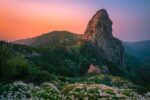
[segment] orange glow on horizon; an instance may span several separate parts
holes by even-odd
[[[62,5],[56,5],[58,6],[53,5],[44,5],[39,3],[35,4],[30,3],[24,4],[27,6],[16,5],[20,7],[14,7],[15,5],[14,3],[10,3],[10,4],[0,1],[2,6],[1,5],[0,14],[1,18],[0,19],[0,31],[1,39],[8,40],[13,40],[25,38],[32,37],[48,32],[56,30],[64,30],[76,33],[81,34],[83,33],[87,23],[88,23],[88,19],[84,16],[86,16],[85,14],[81,15],[78,14],[78,10],[80,10],[73,7],[71,8],[73,9],[68,9],[68,5],[67,7],[63,6],[61,7],[63,8],[57,8],[57,7]]]
[[[148,40],[150,37],[149,19],[150,15],[149,13],[150,5],[149,7],[150,0],[146,0],[144,3],[142,0],[132,0],[134,1],[128,0],[121,0],[116,2],[112,0],[0,0],[0,40],[6,40],[10,41],[27,38],[32,37],[34,37],[41,34],[53,31],[61,31],[61,30],[79,34],[83,34],[89,21],[94,14],[95,14],[97,10],[102,9],[106,9],[110,17],[110,18],[113,22],[113,35],[118,38],[122,40],[127,41]]]

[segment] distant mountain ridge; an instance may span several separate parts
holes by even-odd
[[[62,43],[72,43],[82,38],[82,35],[80,35],[66,31],[51,31],[53,32],[46,33],[39,36],[27,39],[25,39],[13,41],[13,43],[24,45],[33,46],[50,46]]]
[[[49,32],[49,33],[38,36],[37,37],[24,39],[13,41],[13,43],[18,44],[32,46],[51,46],[65,42],[64,43],[70,42],[69,43],[72,41],[72,43],[74,43],[80,40],[83,40],[83,35],[81,34],[77,34],[66,31],[52,31],[54,32]],[[141,59],[148,60],[149,62],[150,56],[150,40],[144,40],[146,41],[130,42],[126,42],[122,41],[123,47],[124,45],[125,52],[126,54],[131,55],[141,60]]]
[[[131,55],[144,62],[149,62],[150,60],[150,40],[145,40],[145,41],[131,42],[123,42],[123,43],[125,50],[126,54]]]

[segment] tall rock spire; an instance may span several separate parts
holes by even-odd
[[[105,9],[102,9],[98,11],[97,12],[92,18],[89,22],[84,34],[85,34],[85,38],[92,43],[92,45],[96,47],[99,53],[105,58],[111,62],[112,62],[118,65],[122,66],[123,64],[124,49],[122,45],[121,41],[113,37],[112,32],[112,21],[111,21],[107,12]]]

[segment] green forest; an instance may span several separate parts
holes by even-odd
[[[90,100],[98,100],[92,96],[88,96],[77,95],[81,92],[79,89],[78,84],[82,88],[90,87],[93,89],[89,90],[94,94],[92,95],[97,95],[97,88],[96,90],[98,84],[103,84],[109,87],[113,87],[113,90],[109,89],[104,91],[102,91],[110,96],[107,97],[113,98],[117,98],[136,97],[136,93],[131,91],[134,91],[142,95],[150,91],[150,64],[146,62],[139,62],[134,56],[126,54],[126,61],[127,67],[121,68],[113,63],[108,61],[104,58],[97,54],[96,50],[87,41],[83,41],[79,44],[75,43],[72,47],[70,44],[66,44],[62,43],[62,44],[44,47],[37,47],[21,45],[14,44],[1,41],[0,44],[0,72],[1,70],[0,77],[0,94],[4,94],[1,98],[5,98],[5,91],[10,91],[16,93],[15,91],[20,91],[17,89],[25,87],[31,88],[30,83],[32,83],[42,89],[36,90],[34,86],[31,93],[24,94],[26,98],[37,97],[45,99],[48,98],[52,98],[52,100],[71,100],[71,98],[82,98],[79,100],[84,100],[85,96],[91,98]],[[103,65],[108,66],[109,73],[93,73],[89,74],[87,72],[89,68],[90,64],[97,65],[101,70]],[[119,97],[115,96],[115,88],[121,89],[117,91],[121,91],[123,96]],[[48,89],[48,84],[54,85],[62,92],[58,92],[53,86]],[[43,89],[44,93],[38,94],[33,91],[40,91]],[[45,93],[54,93],[54,98],[52,94],[51,96]],[[78,94],[69,94],[71,91]],[[89,92],[87,91],[83,89],[83,92]],[[8,89],[12,84],[12,88]],[[124,88],[124,92],[120,90]],[[17,96],[18,100],[21,97]],[[98,97],[103,99],[103,96]],[[47,85],[42,85],[46,83]],[[25,89],[21,91],[26,91]],[[21,81],[20,83],[17,81]],[[25,86],[22,84],[26,84]]]

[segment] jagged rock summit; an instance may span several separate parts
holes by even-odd
[[[103,57],[112,62],[118,65],[123,66],[124,62],[123,58],[124,54],[124,49],[122,44],[121,41],[116,38],[113,37],[112,32],[112,21],[111,21],[107,12],[105,9],[102,9],[98,11],[97,12],[92,18],[89,22],[84,34],[85,34],[85,38],[92,43],[92,44]]]

